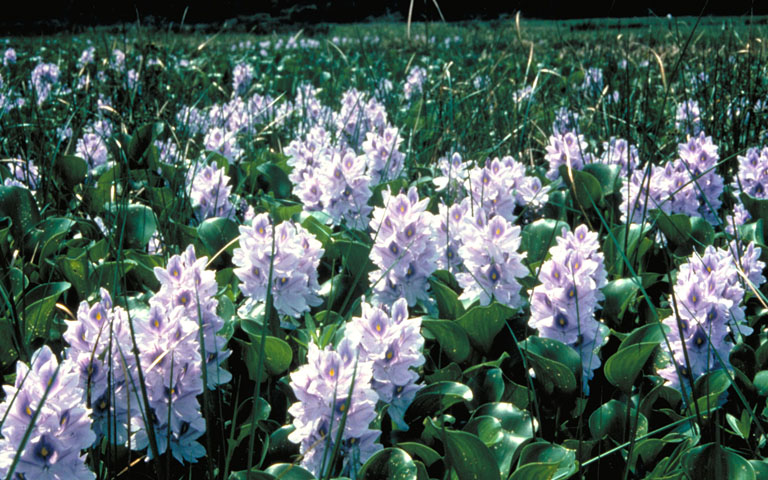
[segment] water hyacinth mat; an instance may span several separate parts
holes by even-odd
[[[532,20],[466,24],[365,24],[264,36],[229,33],[207,36],[131,26],[119,35],[98,29],[76,36],[7,38],[0,41],[0,346],[0,479],[399,479],[768,478],[768,305],[765,268],[768,255],[768,71],[765,20],[688,18],[655,20],[546,23]]]

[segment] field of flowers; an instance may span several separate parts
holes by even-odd
[[[0,39],[0,370],[0,478],[11,479],[419,479],[712,478],[767,479],[768,470],[768,305],[765,269],[768,258],[768,30],[764,19],[672,19],[544,23],[519,19],[495,23],[331,26],[315,31],[265,37],[227,33],[205,36],[129,27],[74,36]]]

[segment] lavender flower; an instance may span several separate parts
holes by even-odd
[[[388,126],[380,133],[374,131],[366,133],[366,138],[362,145],[363,150],[367,161],[372,183],[375,185],[396,179],[401,175],[404,165],[405,154],[400,151],[402,140],[397,129]]]
[[[406,100],[410,101],[416,96],[421,94],[423,90],[423,86],[427,77],[427,72],[423,67],[417,66],[412,66],[408,73],[405,83],[403,87],[403,92]]]
[[[319,289],[317,269],[324,251],[318,241],[300,225],[287,221],[280,224],[275,228],[273,244],[273,226],[267,213],[254,216],[250,226],[240,226],[240,246],[233,251],[234,272],[241,281],[240,289],[249,300],[249,304],[265,301],[268,285],[271,289],[275,307],[279,314],[296,317],[321,303],[321,299],[316,295]],[[272,284],[268,284],[270,269],[272,269]]]
[[[102,137],[95,133],[86,133],[77,141],[76,150],[76,154],[88,162],[90,168],[93,169],[107,164],[108,158],[108,151],[106,143]]]
[[[356,317],[347,325],[345,334],[359,353],[359,361],[373,363],[373,377],[371,386],[378,395],[380,401],[388,405],[388,413],[398,427],[403,430],[408,430],[408,426],[403,419],[403,415],[421,386],[416,384],[419,375],[412,369],[421,365],[426,361],[422,353],[424,340],[420,332],[421,322],[420,318],[408,319],[408,307],[405,298],[400,298],[391,307],[391,312],[363,303],[361,317]]]
[[[686,100],[679,104],[678,104],[675,117],[675,126],[677,130],[685,134],[692,135],[699,135],[703,128],[700,108],[698,102],[694,100]]]
[[[489,305],[493,299],[512,308],[518,308],[523,304],[520,295],[521,284],[516,279],[525,276],[529,273],[521,261],[527,254],[518,252],[520,245],[520,227],[514,225],[501,215],[490,217],[486,211],[477,207],[474,219],[466,218],[463,234],[465,241],[459,248],[459,254],[463,260],[466,271],[455,276],[464,290],[460,298],[472,301],[479,298],[481,305]]]
[[[518,162],[512,156],[506,156],[500,159],[496,158],[487,160],[484,168],[470,171],[470,194],[473,204],[484,208],[489,216],[500,215],[511,222],[515,220],[515,208],[519,206],[538,206],[544,202],[548,188],[543,188],[540,180],[536,177],[527,176],[524,165]]]
[[[738,156],[739,165],[738,178],[732,184],[735,191],[742,191],[756,198],[768,198],[768,147],[764,147],[760,149],[754,147],[748,149],[745,156]]]
[[[435,174],[433,181],[438,192],[446,191],[450,198],[459,201],[464,197],[466,188],[465,183],[469,178],[469,171],[468,164],[462,160],[462,156],[455,151],[450,157],[441,157],[438,161],[437,165],[439,174]]]
[[[411,307],[419,300],[428,301],[428,278],[437,268],[437,242],[435,236],[435,220],[433,215],[426,211],[428,199],[420,200],[415,187],[411,187],[407,194],[392,195],[389,190],[382,192],[384,208],[378,207],[374,210],[371,225],[374,244],[371,254],[371,260],[380,269],[370,272],[369,279],[374,286],[374,299],[381,304],[390,304],[399,298],[405,297]]]
[[[233,93],[238,96],[242,96],[246,93],[252,82],[253,78],[253,70],[251,66],[245,63],[239,63],[234,67],[232,75],[233,77]]]
[[[382,446],[376,442],[379,432],[368,427],[376,416],[375,406],[379,395],[370,387],[374,376],[373,362],[360,359],[350,341],[344,339],[335,352],[328,347],[321,351],[313,342],[308,345],[307,363],[291,374],[291,386],[298,401],[287,410],[294,418],[293,424],[295,429],[288,437],[290,441],[301,444],[302,465],[318,477],[332,468],[328,458],[334,449],[343,417],[344,422],[339,449],[344,465],[341,474],[346,475],[355,471]]]
[[[81,451],[90,447],[95,442],[95,436],[90,427],[89,411],[84,402],[84,392],[79,384],[77,368],[70,360],[64,360],[60,364],[48,346],[44,346],[33,354],[29,367],[21,362],[17,362],[15,385],[4,386],[5,400],[0,406],[0,418],[4,419],[0,433],[0,475],[9,478],[36,478],[56,480],[89,480],[97,478],[88,468]],[[20,453],[20,459],[14,470],[9,472],[14,458],[18,454],[24,435],[36,414],[29,438]],[[46,402],[42,401],[47,390]]]
[[[566,107],[562,107],[555,112],[555,119],[552,126],[552,129],[555,136],[562,136],[569,132],[579,133],[578,118],[579,120],[580,115],[567,109]]]
[[[17,55],[15,49],[11,48],[7,48],[4,52],[3,57],[3,65],[6,66],[14,64],[17,62]]]
[[[78,67],[82,68],[87,65],[94,63],[95,59],[95,47],[89,46],[82,51],[80,57],[78,61]]]
[[[237,138],[234,132],[223,129],[224,128],[214,127],[208,131],[204,139],[205,150],[216,152],[227,158],[230,164],[236,162],[242,154],[242,151],[237,144]]]
[[[60,71],[57,65],[50,63],[39,63],[33,70],[31,74],[31,82],[34,89],[35,89],[38,105],[40,105],[46,101],[53,90],[59,83]]]
[[[109,442],[118,445],[125,445],[128,439],[127,426],[136,406],[134,386],[136,385],[135,357],[129,348],[132,344],[127,314],[122,308],[113,306],[111,297],[105,289],[100,289],[101,300],[90,307],[86,300],[80,303],[75,321],[67,321],[67,329],[63,335],[69,346],[66,357],[77,366],[77,387],[82,393],[85,404],[92,408],[93,429],[98,439],[106,437]]]
[[[600,159],[603,164],[618,164],[621,168],[622,172],[626,172],[635,170],[639,163],[638,150],[636,146],[628,143],[626,139],[612,137],[608,142],[603,142],[603,148],[604,152]]]
[[[745,291],[738,273],[737,260],[742,266],[747,275],[757,288],[763,280],[762,273],[764,266],[757,259],[761,250],[751,245],[745,249],[734,242],[728,251],[709,246],[700,257],[694,253],[687,263],[680,266],[674,288],[675,302],[671,302],[674,312],[662,322],[670,327],[671,350],[668,354],[669,364],[657,373],[668,380],[673,388],[690,388],[689,379],[695,380],[704,373],[721,368],[729,368],[729,354],[736,340],[751,333],[752,329],[746,324],[743,301]],[[684,347],[689,358],[686,364]]]
[[[584,392],[589,393],[588,383],[601,363],[597,353],[604,341],[607,328],[595,319],[595,310],[599,307],[597,303],[605,298],[600,290],[606,283],[606,275],[603,256],[599,249],[598,234],[589,231],[585,225],[580,225],[572,232],[567,232],[563,228],[563,234],[557,238],[557,244],[550,249],[550,259],[544,262],[539,273],[540,285],[534,288],[531,294],[531,314],[529,325],[538,330],[540,336],[560,341],[574,348],[581,355],[583,371],[582,382]]]
[[[233,215],[234,207],[230,199],[231,191],[230,179],[226,174],[224,168],[218,169],[209,165],[196,172],[192,168],[188,172],[188,182],[190,189],[189,196],[197,217],[200,222],[208,218],[217,217],[229,217]]]
[[[581,170],[586,163],[591,163],[592,159],[591,155],[586,152],[587,144],[582,135],[571,132],[561,134],[550,135],[549,144],[546,148],[545,160],[549,163],[549,169],[546,175],[551,181],[559,177],[559,166],[564,165],[577,170]]]

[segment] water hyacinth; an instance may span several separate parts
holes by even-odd
[[[699,134],[703,129],[700,106],[696,100],[686,100],[677,105],[675,117],[675,128],[679,131],[684,134],[695,136]]]
[[[59,83],[60,71],[59,67],[57,65],[50,63],[39,63],[33,70],[31,74],[31,82],[36,94],[37,104],[41,105],[46,101],[53,90]]]
[[[253,80],[253,68],[249,65],[245,63],[238,63],[233,69],[232,75],[233,89],[233,94],[239,96],[243,96],[248,90]]]
[[[328,347],[322,350],[313,343],[308,344],[307,362],[290,375],[292,388],[297,400],[287,411],[294,417],[293,424],[295,429],[288,437],[293,443],[299,443],[302,456],[301,465],[318,477],[332,470],[331,454],[336,446],[343,420],[343,429],[340,436],[339,454],[344,460],[341,475],[354,476],[359,467],[382,446],[376,441],[381,432],[368,428],[376,416],[375,406],[379,395],[370,387],[374,376],[373,361],[362,360],[351,340],[343,339],[335,351]]]
[[[557,238],[557,244],[550,249],[550,258],[542,264],[539,274],[540,285],[534,288],[531,294],[531,315],[528,325],[538,330],[540,336],[557,340],[574,348],[580,355],[582,362],[582,383],[584,392],[589,393],[589,381],[594,375],[594,371],[602,364],[597,352],[604,342],[607,328],[595,319],[595,313],[604,297],[600,289],[606,285],[606,274],[603,255],[599,250],[598,236],[584,225],[580,225],[572,232],[567,232],[564,227],[562,235]]]
[[[407,193],[401,193],[395,196],[388,190],[382,192],[384,208],[378,207],[374,209],[371,224],[374,245],[371,252],[371,261],[380,269],[370,272],[369,279],[374,289],[374,300],[381,304],[391,304],[400,298],[406,298],[409,306],[413,306],[419,301],[428,301],[428,277],[437,269],[438,245],[435,233],[435,217],[426,210],[429,198],[419,199],[418,193],[415,187],[411,187]]]
[[[70,360],[64,360],[60,363],[48,346],[43,346],[32,355],[29,366],[22,362],[17,362],[15,384],[4,386],[5,400],[0,406],[0,417],[4,420],[0,429],[0,477],[19,479],[82,480],[96,479],[96,475],[87,468],[83,451],[94,443],[96,437],[91,429],[90,414],[84,399],[84,391],[80,384],[77,366]],[[22,449],[22,442],[29,425],[33,423],[28,440]],[[14,459],[19,454],[19,459],[14,469],[10,471]]]
[[[490,218],[485,210],[478,208],[474,217],[467,216],[462,234],[465,239],[459,249],[459,254],[463,260],[466,271],[455,275],[464,291],[459,298],[471,301],[479,299],[481,305],[488,305],[493,299],[512,308],[518,308],[523,304],[520,295],[521,286],[517,279],[528,275],[528,269],[521,263],[527,253],[519,253],[520,241],[520,227],[513,224],[499,214]]]
[[[745,290],[739,273],[740,269],[757,289],[765,280],[762,273],[766,265],[758,260],[761,249],[750,243],[746,248],[734,241],[726,251],[709,245],[701,256],[694,253],[685,264],[679,267],[674,290],[674,301],[670,299],[672,314],[662,322],[670,327],[669,339],[671,348],[671,357],[667,351],[668,365],[657,372],[666,379],[671,387],[690,391],[690,381],[694,381],[706,372],[722,368],[730,368],[729,354],[736,341],[744,335],[748,335],[753,331],[746,323],[743,302]]]
[[[515,210],[518,206],[528,206],[535,207],[545,203],[548,187],[543,187],[539,178],[526,175],[524,164],[517,162],[511,155],[500,158],[488,159],[482,169],[476,168],[470,171],[470,194],[473,204],[484,209],[489,216],[500,215],[511,222],[516,219]]]
[[[404,167],[405,154],[400,150],[402,139],[397,129],[388,125],[381,133],[375,131],[366,133],[365,141],[361,144],[367,162],[372,184],[375,185],[393,180],[400,176]]]
[[[424,339],[420,332],[421,324],[420,318],[409,319],[407,301],[402,297],[393,303],[389,312],[381,307],[373,307],[366,303],[362,304],[362,316],[353,318],[346,326],[345,337],[349,339],[359,353],[358,361],[372,362],[373,370],[372,388],[378,394],[379,400],[387,405],[390,417],[401,430],[409,429],[403,418],[404,414],[420,387],[416,382],[418,375],[413,369],[422,365],[425,361],[423,354]]]
[[[7,66],[15,64],[17,61],[17,54],[14,48],[9,47],[4,51],[3,58],[3,65],[7,67]]]
[[[427,77],[427,71],[422,67],[415,65],[409,70],[403,89],[403,92],[406,100],[410,100],[422,93],[424,84]]]
[[[613,137],[607,142],[603,142],[603,148],[604,152],[599,160],[603,164],[616,164],[620,166],[622,172],[630,172],[635,170],[639,163],[639,156],[637,147],[628,143],[626,139]]]
[[[556,133],[549,138],[549,143],[546,147],[546,151],[545,160],[549,163],[549,168],[546,175],[551,181],[559,177],[559,167],[563,165],[567,166],[572,169],[581,170],[586,163],[592,163],[592,156],[586,152],[587,144],[582,135],[572,132],[567,132],[562,134]]]
[[[230,199],[231,191],[230,179],[226,174],[226,168],[216,168],[210,164],[197,171],[189,169],[187,182],[190,188],[189,197],[195,212],[197,219],[201,222],[207,218],[220,217],[228,218],[233,216],[234,206]]]
[[[85,300],[78,307],[76,320],[66,322],[67,328],[62,337],[68,342],[67,359],[77,365],[78,387],[83,391],[83,401],[92,409],[93,427],[97,439],[106,438],[111,444],[124,445],[128,440],[128,424],[137,404],[135,400],[136,370],[136,362],[131,347],[132,343],[127,313],[120,306],[114,306],[111,297],[103,287],[100,291],[100,301],[90,306]]]
[[[768,147],[759,148],[753,147],[747,150],[746,155],[738,155],[739,169],[737,179],[734,180],[733,187],[736,192],[742,191],[756,198],[764,199],[768,197]]]
[[[280,315],[286,315],[295,318],[307,311],[312,307],[321,304],[321,299],[316,295],[319,289],[317,269],[324,251],[319,241],[300,225],[286,220],[274,228],[267,213],[262,213],[253,218],[250,225],[240,226],[240,246],[233,251],[234,272],[241,282],[239,288],[248,299],[249,306],[266,300],[267,288],[270,287],[275,308]],[[271,285],[268,283],[271,271]]]
[[[461,155],[455,151],[448,157],[442,157],[438,159],[437,170],[433,180],[436,192],[441,192],[445,191],[447,196],[456,201],[460,201],[465,195],[466,188],[465,183],[469,178],[469,167],[468,162],[464,162]]]

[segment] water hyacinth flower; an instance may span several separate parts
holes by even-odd
[[[17,55],[15,49],[9,47],[4,51],[3,58],[3,66],[7,66],[15,64],[17,61]]]
[[[16,379],[13,386],[4,386],[5,400],[0,406],[0,417],[4,420],[0,429],[0,476],[17,479],[87,480],[95,479],[96,475],[87,468],[82,451],[90,447],[96,439],[89,417],[90,409],[86,407],[83,390],[80,384],[77,366],[69,359],[59,362],[48,346],[43,346],[32,355],[29,366],[20,361],[16,365]],[[33,421],[28,441],[19,453],[25,433]],[[21,456],[13,471],[9,471],[17,454]]]
[[[42,105],[46,101],[53,90],[59,84],[60,71],[57,65],[50,63],[39,63],[33,70],[31,74],[31,82],[36,94],[38,105]]]
[[[249,88],[253,80],[253,68],[249,65],[245,63],[238,63],[233,69],[232,75],[233,79],[233,94],[239,96],[243,96]]]
[[[718,152],[718,146],[713,143],[711,138],[702,131],[697,135],[693,137],[686,143],[678,145],[678,151],[679,159],[674,162],[673,167],[678,173],[686,172],[690,182],[689,186],[694,191],[697,205],[695,212],[686,212],[681,208],[675,207],[676,195],[673,201],[673,211],[702,217],[714,224],[718,223],[717,214],[722,203],[720,199],[724,188],[724,180],[715,169],[720,158]]]
[[[469,167],[468,162],[463,162],[461,154],[454,152],[448,157],[442,157],[438,159],[437,168],[438,173],[435,174],[433,181],[436,192],[441,192],[445,191],[449,198],[459,202],[465,195],[466,188],[465,183],[469,178]]]
[[[552,129],[555,136],[562,136],[569,132],[579,133],[580,129],[579,130],[578,120],[580,116],[578,113],[570,111],[567,107],[562,107],[555,112],[555,118],[553,122]]]
[[[422,352],[424,343],[424,339],[420,332],[421,324],[420,318],[409,319],[407,301],[402,297],[393,303],[389,312],[381,307],[373,307],[366,303],[362,304],[362,316],[353,318],[346,326],[345,337],[349,339],[359,353],[358,361],[372,362],[373,370],[372,388],[378,395],[380,401],[388,405],[388,413],[397,426],[404,431],[409,429],[403,418],[404,414],[420,387],[416,382],[418,375],[413,369],[424,364],[425,358]]]
[[[459,249],[459,254],[463,260],[466,271],[456,274],[457,281],[464,290],[459,298],[471,301],[478,298],[481,305],[489,305],[493,299],[512,308],[518,308],[523,304],[520,295],[521,286],[517,279],[528,275],[528,269],[521,263],[526,254],[518,252],[521,242],[519,226],[514,225],[501,215],[490,217],[485,210],[478,208],[474,217],[467,216],[462,234],[465,239]]]
[[[107,164],[108,158],[108,151],[106,143],[100,134],[92,133],[86,133],[77,141],[76,150],[76,155],[86,160],[90,168],[94,169],[100,166]]]
[[[399,177],[403,171],[405,154],[399,150],[403,139],[396,128],[388,126],[380,133],[376,131],[366,133],[365,140],[362,144],[362,148],[367,162],[372,184],[375,185],[393,180]]]
[[[459,251],[465,237],[471,239],[468,235],[473,233],[472,228],[465,232],[467,224],[465,218],[470,210],[470,203],[466,198],[460,202],[455,203],[449,207],[442,202],[439,206],[439,226],[437,231],[439,256],[437,262],[439,269],[447,270],[453,273],[458,273],[463,262]]]
[[[369,132],[384,133],[384,129],[388,126],[386,110],[383,105],[374,98],[370,98],[364,93],[353,88],[343,92],[340,109],[334,116],[334,123],[339,134],[343,134],[344,138],[352,148],[359,148]]]
[[[239,288],[248,299],[249,307],[254,303],[265,301],[268,286],[271,290],[275,308],[280,315],[287,315],[295,318],[322,302],[317,295],[319,289],[317,268],[324,251],[319,241],[300,225],[287,220],[274,228],[267,213],[263,213],[254,217],[249,225],[240,226],[240,246],[233,251],[234,272],[241,282]],[[271,286],[269,282],[270,268],[272,273]]]
[[[677,105],[675,117],[675,128],[679,131],[684,134],[695,136],[699,134],[703,129],[700,106],[697,101],[689,99]]]
[[[606,164],[616,164],[620,166],[622,172],[630,172],[635,170],[639,163],[639,157],[638,150],[636,146],[628,143],[626,139],[611,137],[608,142],[603,142],[603,148],[604,152],[600,158],[600,162]]]
[[[763,199],[768,197],[768,147],[759,148],[753,147],[747,150],[746,155],[738,156],[739,168],[737,179],[731,184],[736,192],[742,191],[753,197]]]
[[[400,298],[406,298],[409,306],[413,306],[419,301],[428,301],[428,277],[437,269],[438,245],[435,229],[435,217],[426,210],[429,198],[419,199],[416,187],[411,187],[407,193],[401,193],[395,196],[388,190],[382,192],[384,208],[378,207],[374,209],[371,225],[374,244],[371,254],[371,261],[380,269],[370,272],[369,279],[374,287],[374,300],[381,304],[391,304]]]
[[[210,164],[197,171],[189,169],[187,182],[190,189],[189,197],[197,218],[201,222],[207,218],[220,217],[228,218],[233,215],[234,207],[230,199],[231,191],[230,179],[226,174],[226,168],[216,168]]]
[[[230,164],[236,162],[243,152],[237,144],[237,138],[235,132],[229,131],[219,127],[215,127],[210,129],[204,138],[204,145],[206,150],[218,153],[227,158]]]
[[[103,287],[100,291],[100,301],[90,306],[85,300],[79,306],[76,320],[66,321],[67,329],[62,336],[69,345],[67,352],[67,359],[77,366],[78,387],[83,393],[83,402],[92,409],[93,427],[97,440],[105,437],[111,444],[124,445],[129,440],[127,427],[136,405],[134,387],[137,381],[135,356],[131,350],[132,343],[127,313],[120,306],[114,306],[111,297]]]
[[[502,158],[488,159],[482,169],[476,168],[470,171],[469,194],[473,204],[483,208],[489,216],[499,214],[511,222],[516,219],[515,211],[516,207],[537,207],[545,202],[547,187],[542,187],[541,181],[537,177],[527,176],[524,165],[509,155]]]
[[[600,289],[606,285],[606,274],[603,255],[599,250],[598,234],[590,231],[585,225],[580,225],[571,232],[567,232],[564,228],[561,236],[557,238],[557,244],[550,249],[550,258],[542,264],[539,275],[540,285],[534,288],[531,294],[531,315],[528,325],[538,330],[540,336],[557,340],[572,347],[580,354],[583,369],[582,382],[584,392],[589,393],[588,383],[601,363],[597,352],[604,342],[607,328],[595,319],[595,313],[604,297]]]
[[[416,65],[412,66],[407,75],[405,83],[403,87],[403,92],[406,100],[410,100],[416,96],[421,94],[423,90],[423,86],[427,77],[427,71],[422,67]]]
[[[722,368],[730,368],[729,355],[735,341],[752,332],[745,319],[745,308],[742,304],[745,292],[739,272],[740,268],[757,289],[765,280],[761,273],[766,266],[758,260],[760,249],[752,244],[745,247],[733,241],[728,250],[718,249],[709,245],[701,256],[695,253],[690,257],[688,262],[679,267],[674,292],[674,301],[670,300],[673,313],[662,322],[670,327],[669,337],[671,352],[667,352],[668,365],[657,372],[666,379],[671,387],[689,391],[690,381],[694,381],[706,372]]]
[[[308,345],[307,363],[291,374],[291,386],[298,401],[287,410],[294,417],[293,424],[295,429],[288,437],[293,443],[299,443],[302,456],[301,465],[318,477],[332,469],[330,457],[335,447],[343,419],[344,424],[340,439],[339,454],[344,460],[341,475],[354,476],[355,471],[382,446],[376,440],[381,432],[368,428],[376,416],[375,406],[379,395],[370,387],[374,376],[373,362],[360,359],[351,341],[344,339],[335,351],[327,347],[321,351],[313,342]]]
[[[563,134],[557,133],[549,137],[549,143],[546,147],[546,151],[545,160],[549,163],[549,168],[546,175],[551,181],[559,177],[559,167],[565,165],[572,169],[581,170],[585,164],[592,162],[592,156],[586,152],[587,144],[582,135],[572,132],[567,132]]]

